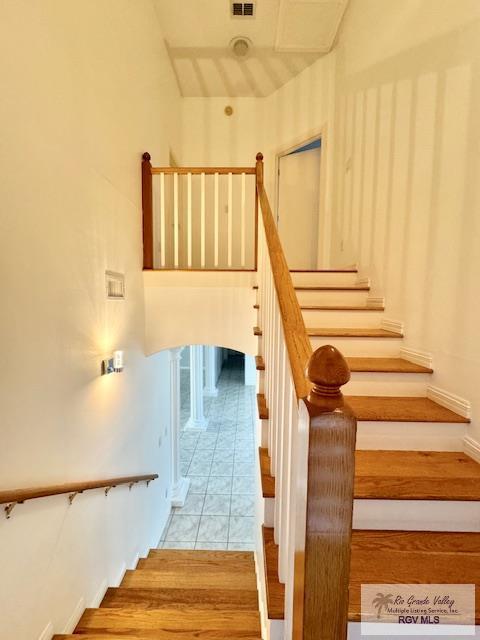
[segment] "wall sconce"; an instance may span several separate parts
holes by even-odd
[[[102,360],[101,374],[105,375],[113,373],[119,373],[123,371],[124,367],[123,351],[119,350],[113,352],[113,357]]]

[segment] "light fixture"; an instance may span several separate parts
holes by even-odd
[[[252,45],[252,43],[250,39],[244,36],[237,36],[231,40],[229,45],[235,57],[240,58],[246,58],[250,52]]]
[[[119,350],[115,350],[111,358],[109,358],[102,360],[101,373],[103,375],[107,375],[113,373],[119,373],[123,371],[124,367],[123,351]]]

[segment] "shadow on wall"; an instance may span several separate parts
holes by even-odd
[[[339,262],[345,255],[373,278],[374,287],[387,296],[388,313],[407,321],[410,339],[425,349],[439,344],[445,350],[480,361],[480,344],[472,338],[480,308],[473,275],[480,271],[480,252],[474,250],[478,242],[479,161],[478,144],[480,137],[480,86],[478,47],[480,23],[476,22],[461,31],[452,32],[385,60],[357,74],[344,79],[345,92],[340,98],[337,211],[333,242],[333,254]],[[457,313],[468,305],[468,314]]]

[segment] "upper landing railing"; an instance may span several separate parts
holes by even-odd
[[[353,503],[356,422],[340,391],[351,375],[346,361],[334,347],[326,345],[313,352],[264,185],[263,155],[258,154],[255,168],[151,168],[149,153],[143,155],[144,268],[257,270],[259,322],[262,331],[261,350],[266,369],[259,379],[259,392],[264,395],[269,417],[263,420],[262,446],[268,448],[271,475],[275,478],[274,516],[274,536],[279,548],[278,569],[280,579],[285,585],[285,638],[299,640],[345,640],[347,636],[348,596]]]
[[[142,167],[144,269],[184,269],[255,270],[257,250],[257,215],[255,191],[255,167],[166,167],[160,168],[152,167],[149,153],[144,153]]]

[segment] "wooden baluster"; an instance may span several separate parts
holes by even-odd
[[[306,372],[308,379],[313,385],[305,403],[309,416],[306,524],[304,553],[297,552],[295,558],[294,623],[294,638],[305,640],[343,640],[347,639],[348,599],[353,502],[356,433],[356,420],[350,409],[344,402],[340,387],[348,382],[350,375],[348,365],[339,351],[332,346],[325,345],[315,351],[309,360]]]
[[[151,157],[149,153],[145,152],[142,157],[142,198],[143,220],[143,269],[153,269],[153,204],[152,181],[152,174]]]

